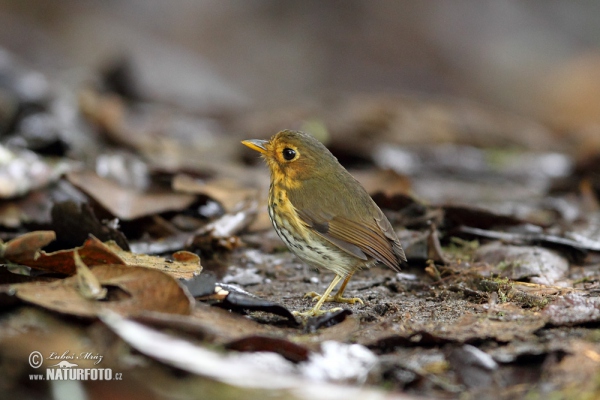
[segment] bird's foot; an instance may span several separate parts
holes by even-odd
[[[360,303],[360,304],[364,304],[363,300],[359,298],[345,298],[337,294],[333,296],[329,295],[324,301],[325,302],[333,302],[353,304]],[[323,296],[315,292],[307,292],[304,297],[312,297],[314,302],[315,301],[319,301],[322,297]]]
[[[316,317],[332,312],[336,312],[342,310],[341,308],[337,307],[329,310],[313,309],[304,312],[294,311],[292,313],[293,315],[305,318]]]

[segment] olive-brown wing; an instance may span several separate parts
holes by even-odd
[[[400,271],[400,264],[399,260],[404,258],[404,254],[399,246],[402,257],[397,257],[397,251],[395,247],[400,245],[396,237],[394,241],[389,238],[380,226],[381,222],[374,218],[371,222],[357,222],[341,216],[317,215],[313,212],[306,210],[297,210],[299,216],[306,225],[316,233],[341,249],[363,260],[367,260],[369,256],[383,263],[394,270]],[[387,219],[384,218],[388,225]]]
[[[381,230],[385,237],[391,242],[393,251],[396,255],[398,259],[406,263],[407,261],[405,254],[397,235],[392,226],[388,220],[380,209],[378,209],[378,217],[375,218],[376,223]]]

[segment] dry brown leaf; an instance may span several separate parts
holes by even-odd
[[[95,301],[84,298],[78,290],[78,277],[75,276],[49,283],[35,282],[12,285],[17,297],[22,300],[58,312],[83,317],[95,317],[99,313],[108,309],[127,315],[137,315],[145,311],[153,311],[166,313],[186,315],[191,312],[194,300],[177,282],[174,278],[165,273],[140,266],[108,265],[98,265],[90,268],[91,271],[102,285],[109,288],[108,301]]]
[[[254,188],[249,188],[243,187],[238,183],[231,179],[215,179],[208,182],[204,182],[185,174],[178,174],[173,179],[172,185],[173,189],[179,192],[198,194],[203,194],[219,202],[224,207],[227,212],[232,212],[239,203],[249,198],[256,198],[258,195],[258,190]]]
[[[48,253],[41,251],[34,254],[26,253],[9,258],[10,261],[37,269],[55,273],[71,275],[76,273],[76,269],[73,252],[77,250],[82,260],[89,266],[107,264],[126,264],[123,260],[104,244],[93,236],[85,242],[83,246],[75,249],[64,250]]]
[[[152,215],[168,211],[181,210],[186,208],[193,203],[196,198],[194,195],[188,194],[164,192],[162,193],[141,193],[135,190],[129,188],[125,188],[114,182],[103,178],[92,172],[88,171],[68,173],[67,175],[69,181],[92,197],[97,201],[113,215],[123,220],[131,220],[145,216]]]
[[[115,242],[110,241],[106,243],[107,247],[116,254],[128,265],[136,265],[165,272],[178,279],[190,279],[194,276],[199,274],[202,270],[199,257],[192,253],[186,252],[179,252],[174,255],[175,261],[164,260],[164,258],[150,255],[132,253],[121,249]]]
[[[56,239],[56,234],[52,231],[34,231],[22,235],[9,241],[3,246],[2,257],[11,260],[17,258],[28,257],[33,258],[39,250],[47,245]]]
[[[200,257],[194,253],[186,251],[179,251],[173,254],[173,259],[176,261],[184,263],[195,263],[199,265],[200,263]]]

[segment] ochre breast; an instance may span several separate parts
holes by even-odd
[[[286,190],[279,185],[271,184],[269,192],[269,215],[274,226],[280,236],[282,234],[280,230],[284,229],[288,231],[295,237],[304,241],[308,240],[308,229],[299,218],[293,205],[289,200]]]
[[[308,264],[318,268],[324,268],[332,271],[339,275],[344,276],[353,271],[369,264],[340,250],[310,230],[297,216],[296,210],[289,200],[285,190],[272,184],[269,193],[269,215],[275,230],[290,250]]]

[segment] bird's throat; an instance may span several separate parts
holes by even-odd
[[[271,169],[271,175],[273,184],[277,186],[283,190],[291,190],[298,189],[302,185],[302,181],[296,178],[295,174],[291,171],[287,171],[284,173],[279,166],[275,166],[275,167]]]
[[[287,224],[287,229],[291,229],[301,237],[305,238],[306,226],[303,225],[297,213],[296,209],[289,199],[288,192],[284,187],[273,182],[271,185],[269,192],[269,202],[270,216],[272,220],[278,215],[279,221],[273,225],[278,225],[280,228]],[[278,228],[275,229],[279,232]]]

